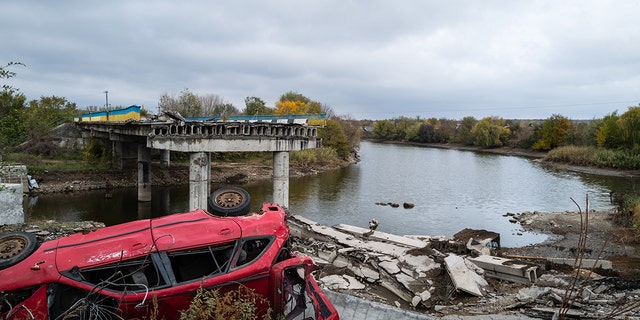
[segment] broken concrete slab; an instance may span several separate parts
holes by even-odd
[[[312,231],[329,239],[335,241],[340,244],[348,247],[360,249],[368,251],[387,254],[396,257],[402,256],[406,252],[407,248],[392,244],[379,241],[370,241],[360,240],[351,235],[332,228],[321,225],[314,221],[298,215],[295,215],[288,218],[291,223],[296,221],[304,225]]]
[[[580,262],[580,268],[590,269],[599,268],[604,269],[608,269],[608,270],[612,269],[612,262],[607,260],[582,259]],[[574,266],[575,262],[575,259],[561,258],[547,258],[547,260],[553,263],[560,264],[564,264]]]
[[[504,280],[526,284],[530,284],[536,282],[539,276],[539,270],[538,266],[511,259],[493,256],[483,255],[474,258],[470,258],[469,260],[486,271],[486,276]]]
[[[416,293],[420,293],[428,289],[428,285],[425,281],[421,281],[421,279],[417,279],[409,275],[402,273],[398,273],[395,277],[398,283],[402,284],[405,288],[411,292]]]
[[[360,290],[365,289],[365,285],[363,284],[355,278],[351,276],[347,275],[331,275],[324,277],[320,278],[319,280],[323,285],[332,290]]]
[[[394,259],[390,261],[383,261],[379,263],[378,264],[379,267],[383,269],[388,273],[392,275],[399,273],[401,271],[399,267],[398,268],[398,264],[399,260]]]
[[[327,288],[331,290],[337,290],[344,289],[348,288],[349,284],[349,283],[346,279],[339,275],[328,275],[330,276],[323,277],[318,280],[321,284],[322,284]]]
[[[356,276],[370,283],[374,283],[380,280],[380,274],[376,271],[366,266],[352,266],[354,267],[349,269],[352,270]]]
[[[343,224],[339,224],[334,226],[338,230],[355,235],[361,237],[365,237],[370,240],[380,241],[392,243],[394,244],[411,248],[421,248],[426,246],[430,243],[420,240],[406,237],[387,233],[378,231],[371,232],[371,230],[350,225]]]
[[[445,259],[445,265],[448,273],[456,290],[460,290],[476,296],[483,296],[482,287],[489,285],[484,278],[468,267],[463,257],[454,254],[450,254]]]

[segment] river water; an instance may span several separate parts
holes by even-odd
[[[290,179],[290,211],[328,225],[343,223],[367,228],[370,220],[374,218],[380,222],[377,230],[398,234],[441,235],[450,236],[465,228],[484,229],[501,233],[502,246],[519,246],[544,241],[546,236],[521,231],[518,224],[512,224],[504,214],[528,211],[561,211],[578,209],[572,197],[584,211],[588,195],[590,209],[608,209],[612,207],[609,197],[610,192],[627,192],[640,190],[640,179],[604,176],[565,171],[553,168],[524,157],[498,155],[476,152],[368,142],[361,142],[361,162],[349,167],[316,175]],[[50,194],[25,199],[25,212],[29,217],[64,220],[90,220],[101,221],[109,225],[132,220],[182,212],[188,209],[188,186],[154,187],[150,203],[137,203],[135,188],[110,191],[112,197],[105,197],[106,190],[65,194]],[[272,184],[270,180],[242,185],[252,196],[254,208],[258,208],[261,203],[272,199]],[[378,205],[378,203],[400,203],[399,208]],[[401,206],[405,202],[414,203],[414,208],[405,209]]]

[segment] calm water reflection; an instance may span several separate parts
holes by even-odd
[[[542,241],[546,236],[527,233],[520,235],[519,225],[510,223],[503,215],[508,212],[577,210],[572,198],[584,208],[587,193],[592,209],[610,209],[609,191],[626,192],[640,189],[640,179],[600,176],[568,172],[551,168],[522,157],[504,156],[463,151],[363,142],[361,148],[361,162],[350,167],[313,176],[292,179],[290,183],[290,211],[329,225],[344,223],[366,227],[371,217],[381,221],[378,230],[400,234],[452,235],[464,228],[486,229],[501,233],[503,246],[516,246]],[[169,188],[154,188],[151,203],[137,203],[135,188],[115,191],[111,199],[106,199],[104,191],[42,196],[25,204],[25,212],[36,218],[53,218],[63,220],[96,220],[111,224],[141,218],[160,216],[188,210],[188,187],[181,186]],[[252,196],[255,209],[262,203],[272,199],[271,181],[243,185]],[[412,209],[394,208],[376,205],[375,202],[412,202],[416,206]]]

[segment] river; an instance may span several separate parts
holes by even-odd
[[[634,178],[603,176],[559,170],[524,157],[499,155],[476,152],[403,145],[362,142],[360,152],[361,162],[346,168],[306,177],[292,178],[290,182],[290,213],[302,215],[326,225],[343,223],[366,227],[373,217],[380,222],[377,230],[398,234],[410,234],[451,236],[464,228],[484,229],[501,233],[502,246],[520,246],[544,241],[546,236],[521,231],[518,224],[512,224],[504,214],[528,211],[561,211],[578,209],[573,198],[584,211],[588,195],[590,209],[611,209],[609,193],[640,190],[640,179]],[[48,194],[24,200],[25,213],[31,218],[67,220],[90,220],[101,221],[109,225],[136,219],[160,216],[188,210],[188,186],[154,187],[150,203],[137,203],[135,188],[110,191],[110,197],[105,197],[105,190],[62,194]],[[261,203],[272,199],[272,181],[262,181],[243,185],[251,194],[254,208],[258,208]],[[400,203],[399,209],[377,203]],[[414,203],[414,208],[405,209],[401,206],[405,202]]]

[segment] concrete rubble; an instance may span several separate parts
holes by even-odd
[[[562,314],[565,319],[640,319],[640,280],[625,280],[617,277],[603,276],[586,269],[554,270],[544,266],[550,262],[545,259],[539,265],[520,259],[509,259],[480,255],[477,250],[467,248],[468,239],[447,239],[443,237],[417,236],[399,236],[357,227],[342,225],[334,227],[323,226],[303,217],[293,215],[288,221],[291,229],[294,249],[312,257],[321,268],[316,273],[319,282],[325,289],[425,315],[438,317],[459,315],[460,319],[471,315],[476,319],[494,319],[497,315],[503,319],[551,319]],[[0,232],[19,231],[33,232],[41,242],[76,232],[88,232],[105,226],[101,223],[42,221],[38,224],[16,224],[0,226]],[[517,281],[491,276],[498,264],[524,271]],[[479,285],[476,294],[467,292],[454,284],[454,280],[473,280]],[[457,274],[452,275],[447,272],[447,263],[465,265],[462,278]],[[600,260],[607,268],[611,261]],[[483,266],[479,261],[494,262]],[[597,271],[608,271],[603,267]]]
[[[324,226],[301,216],[289,216],[289,222],[294,242],[294,249],[314,258],[320,269],[316,275],[321,285],[327,289],[426,314],[441,316],[449,314],[517,314],[537,318],[550,319],[561,315],[568,319],[596,319],[620,312],[625,315],[625,319],[640,319],[640,281],[623,282],[627,290],[620,290],[621,283],[613,278],[603,277],[591,272],[575,275],[545,269],[544,263],[537,264],[529,261],[487,255],[497,244],[488,238],[474,239],[446,239],[442,237],[416,236],[400,236],[348,225]],[[479,242],[490,250],[478,247]],[[628,309],[615,309],[624,306]],[[605,266],[611,262],[603,261]]]

